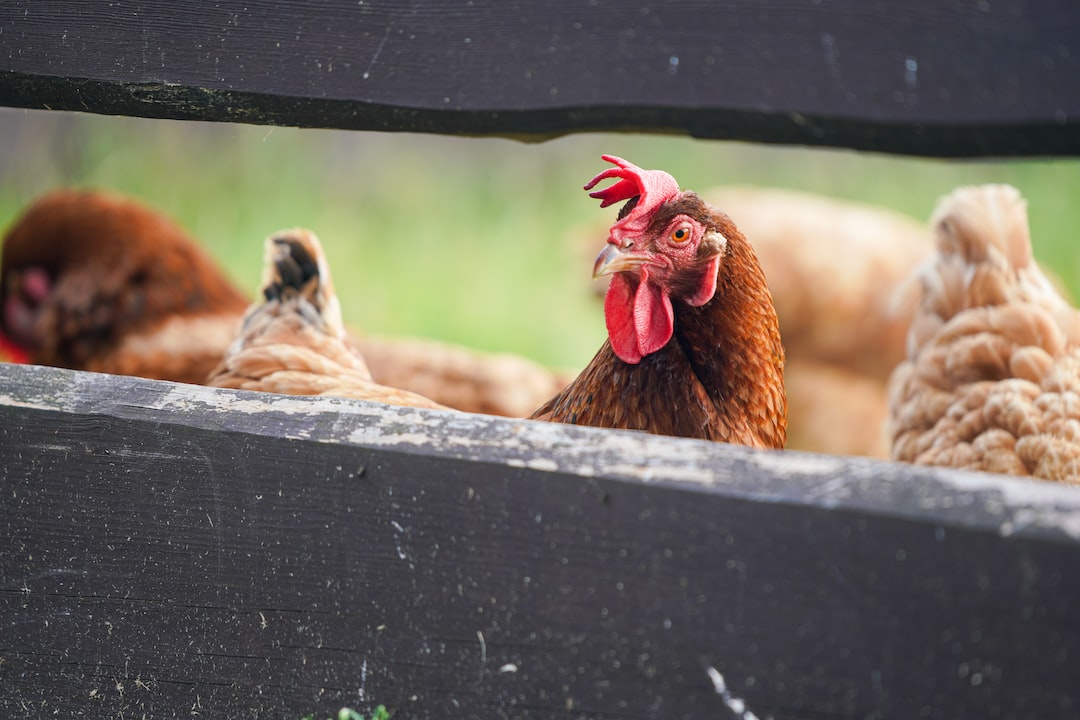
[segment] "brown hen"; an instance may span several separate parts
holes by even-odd
[[[888,412],[886,384],[889,373],[905,355],[905,335],[918,298],[907,276],[933,251],[926,224],[885,208],[808,193],[770,188],[719,186],[699,193],[713,207],[729,208],[738,226],[752,242],[772,293],[785,348],[784,386],[788,402],[787,448],[837,454],[889,457],[889,445],[885,429]],[[577,254],[594,245],[599,223],[590,222],[572,230],[566,239]],[[593,281],[591,289],[602,297],[609,278]]]
[[[104,192],[60,190],[44,196],[31,205],[5,235],[0,263],[0,299],[3,303],[0,333],[32,363],[77,369],[197,383],[215,366],[237,327],[247,301],[191,237],[166,216],[134,200]]]
[[[608,244],[596,260],[594,276],[613,274],[604,302],[608,339],[591,362],[570,385],[533,414],[534,419],[652,432],[771,448],[783,447],[786,436],[787,405],[783,380],[784,353],[776,315],[766,281],[751,245],[727,215],[714,209],[692,192],[680,191],[674,178],[662,171],[645,171],[617,157],[603,156],[616,166],[600,173],[584,187],[588,191],[605,179],[616,178],[616,184],[590,194],[602,201],[602,207],[627,200],[609,233]]]

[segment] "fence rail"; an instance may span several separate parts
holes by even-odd
[[[583,130],[642,130],[687,133],[701,137],[833,146],[918,155],[1080,155],[1080,4],[1024,1],[848,0],[820,3],[757,0],[644,3],[508,0],[292,3],[230,0],[195,6],[178,0],[87,4],[73,13],[69,2],[16,0],[0,5],[0,105],[170,118],[459,134],[496,134],[536,139]]]
[[[379,406],[355,401],[282,397],[35,367],[0,365],[1,543],[5,549],[0,580],[0,675],[4,716],[168,716],[297,718],[310,711],[386,703],[401,717],[738,718],[739,701],[758,718],[1068,717],[1077,711],[1075,659],[1080,651],[1080,576],[1075,572],[1080,530],[1080,496],[1069,488],[1001,477],[913,468],[885,462],[774,452],[640,434]]]
[[[1075,718],[1080,712],[1075,658],[1080,657],[1080,496],[1075,488],[857,459],[759,451],[681,439],[318,399],[290,398],[42,368],[0,365],[0,709],[5,717],[117,717],[292,718],[384,703],[400,718],[1012,718]],[[169,118],[541,138],[589,129],[684,132],[699,136],[940,156],[1080,155],[1080,4],[906,1],[608,3],[488,1],[384,3],[166,2],[86,4],[15,0],[0,5],[0,105]]]

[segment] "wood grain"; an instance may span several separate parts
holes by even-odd
[[[1080,492],[1051,485],[869,461],[769,452],[640,434],[369,405],[361,402],[274,396],[32,367],[0,365],[0,626],[0,708],[4,717],[127,717],[292,718],[384,703],[401,717],[730,718],[739,699],[759,718],[1068,717],[1078,712],[1074,659],[1080,651],[1080,580],[1076,573]],[[718,672],[729,696],[715,691]]]
[[[1080,154],[1080,95],[1074,91],[1080,71],[1080,5],[1024,1],[848,0],[798,4],[789,0],[691,0],[654,4],[465,0],[414,0],[408,3],[330,2],[316,4],[229,0],[197,5],[170,0],[89,4],[72,13],[69,4],[52,0],[15,0],[0,5],[0,104],[146,116],[365,129],[542,137],[587,129],[672,131],[704,137],[834,146],[912,154],[952,156]]]

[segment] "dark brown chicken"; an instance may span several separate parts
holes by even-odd
[[[3,304],[0,334],[31,363],[102,372],[199,383],[220,359],[248,302],[189,235],[169,218],[134,200],[103,192],[59,190],[42,197],[26,210],[5,236],[2,249],[0,294]]]
[[[608,244],[595,261],[594,276],[613,274],[604,302],[608,339],[591,362],[570,385],[533,414],[533,419],[636,430],[771,448],[783,447],[786,437],[787,406],[783,381],[784,352],[771,296],[752,247],[728,216],[714,209],[692,192],[680,191],[674,178],[662,171],[645,171],[617,157],[603,156],[616,166],[600,173],[584,187],[587,191],[608,178],[618,179],[614,185],[591,193],[604,207],[627,200],[609,233]]]

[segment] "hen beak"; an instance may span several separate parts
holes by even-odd
[[[622,248],[610,243],[601,252],[596,259],[593,271],[593,279],[606,275],[626,271],[635,271],[649,260],[646,256],[634,253],[627,248]]]

